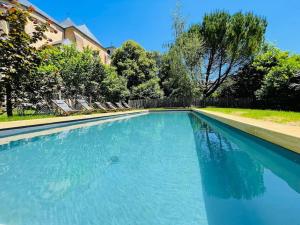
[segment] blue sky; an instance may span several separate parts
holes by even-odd
[[[84,1],[64,0],[31,0],[31,2],[59,21],[69,17],[77,24],[85,23],[97,37],[104,46],[114,45],[119,46],[123,42],[129,39],[133,39],[149,50],[153,50],[164,51],[163,44],[167,43],[172,40],[171,17],[176,5],[177,0],[88,0]],[[183,13],[186,17],[189,24],[200,22],[204,14],[211,12],[217,9],[225,9],[232,13],[239,11],[251,11],[267,18],[269,24],[266,36],[268,40],[284,50],[289,50],[296,53],[300,53],[300,0],[182,0]]]

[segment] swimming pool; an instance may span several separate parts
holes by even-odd
[[[74,129],[68,129],[52,134],[13,142],[0,146],[0,224],[9,225],[88,225],[92,224],[109,225],[258,225],[298,225],[300,208],[300,157],[296,154],[236,130],[199,114],[188,112],[160,112],[140,115],[130,118],[126,117],[106,123],[92,124]]]

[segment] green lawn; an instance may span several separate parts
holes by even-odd
[[[53,115],[33,115],[29,113],[30,114],[27,114],[23,116],[15,115],[13,117],[9,117],[9,119],[6,114],[4,114],[0,115],[0,122],[18,121],[21,120],[31,120],[35,119],[50,118],[55,116]]]
[[[246,109],[232,108],[221,108],[207,107],[209,108],[205,108],[205,110],[214,112],[218,112],[239,116],[256,119],[269,121],[273,122],[300,126],[300,113],[298,112],[285,111],[267,110]]]
[[[29,111],[26,111],[24,116],[20,116],[16,114],[15,112],[13,117],[8,118],[6,114],[1,114],[0,117],[0,123],[3,122],[17,121],[24,120],[32,120],[36,119],[51,118],[56,117],[56,115],[33,115],[33,111],[31,110],[27,110]],[[103,113],[100,111],[95,111],[93,112],[89,112],[91,113],[86,112],[82,112],[76,113],[69,116],[83,115],[94,114]]]

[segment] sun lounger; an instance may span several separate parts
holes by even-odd
[[[130,109],[131,109],[133,108],[129,106],[126,102],[122,102],[122,104],[123,104],[125,108]]]
[[[118,108],[118,109],[126,111],[124,110],[127,110],[122,104],[118,102],[119,103],[115,103],[115,104]]]
[[[94,105],[95,103],[96,109],[99,109],[105,112],[111,111],[113,110],[109,109],[103,105],[103,104],[99,102],[95,102]]]
[[[35,105],[36,109],[36,110],[35,114],[39,115],[40,114],[51,114],[53,113],[51,108],[47,102],[45,101],[41,101],[39,102]]]
[[[106,102],[106,106],[107,105],[109,109],[117,111],[119,110],[110,102]]]
[[[94,108],[90,107],[87,102],[86,100],[82,99],[81,100],[77,100],[77,101],[79,108],[85,111],[89,111],[90,112],[94,111]]]
[[[55,111],[56,113],[66,115],[75,114],[73,113],[79,112],[79,111],[72,108],[63,100],[52,100],[53,104],[54,102]]]
[[[72,99],[66,99],[64,100],[66,103],[66,104],[70,105],[68,106],[74,109],[76,109],[75,105],[76,101]]]

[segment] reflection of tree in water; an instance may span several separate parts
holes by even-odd
[[[226,199],[230,198],[241,199],[251,199],[264,193],[265,189],[263,181],[263,167],[249,157],[247,153],[240,151],[232,143],[210,128],[209,126],[194,115],[190,113],[190,120],[194,132],[195,140],[204,188],[206,194],[212,196]]]

